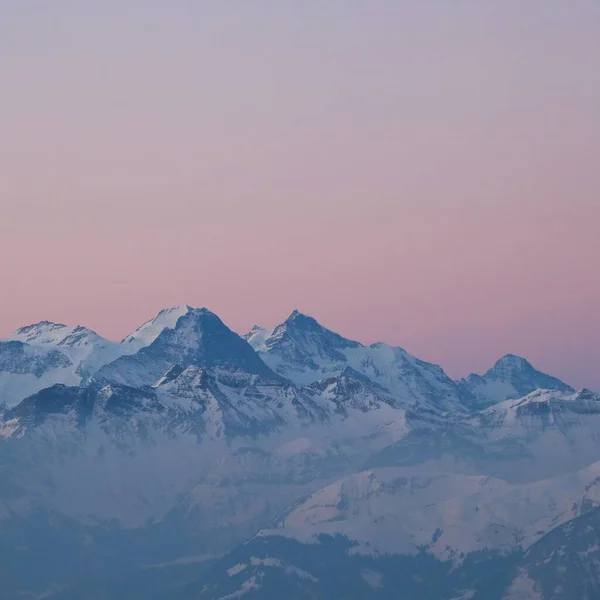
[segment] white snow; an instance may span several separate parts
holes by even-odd
[[[272,335],[273,331],[258,325],[255,325],[249,332],[242,336],[257,352],[266,350],[265,341]]]
[[[77,385],[81,382],[81,377],[77,375],[74,368],[68,367],[49,371],[38,377],[33,374],[16,374],[4,372],[0,372],[0,402],[9,407],[16,405],[22,400],[46,388],[56,384],[73,385]]]
[[[528,548],[550,530],[581,514],[582,506],[600,506],[600,461],[576,473],[523,485],[510,484],[505,481],[485,476],[470,476],[455,474],[422,475],[422,468],[390,468],[365,471],[337,481],[321,489],[287,515],[277,528],[262,531],[259,536],[280,535],[294,538],[306,543],[314,543],[321,534],[341,534],[358,543],[354,551],[363,554],[380,554],[384,553],[415,554],[425,545],[439,558],[457,560],[460,554],[481,550],[508,551],[517,547]]]
[[[26,352],[42,356],[50,351],[61,352],[73,364],[67,367],[50,369],[39,376],[32,374],[14,373],[7,371],[0,371],[0,402],[12,407],[25,398],[55,384],[78,385],[87,381],[102,367],[127,354],[132,354],[152,343],[165,328],[173,328],[179,318],[189,312],[190,308],[184,305],[164,309],[153,319],[144,324],[120,343],[108,340],[89,329],[79,326],[74,327],[45,321],[24,327],[2,341],[18,341],[26,344]]]
[[[248,340],[259,351],[265,362],[300,386],[336,376],[305,389],[261,381],[260,377],[239,371],[192,366],[159,380],[147,396],[135,397],[141,408],[123,416],[107,415],[106,406],[120,388],[108,384],[100,394],[83,432],[76,412],[52,415],[33,427],[16,419],[0,420],[0,441],[17,449],[35,466],[19,474],[19,483],[27,493],[0,505],[0,517],[36,509],[36,504],[91,525],[114,520],[123,527],[136,528],[150,520],[157,522],[175,508],[191,519],[201,513],[202,521],[193,521],[197,531],[226,530],[231,539],[241,541],[284,514],[275,527],[262,530],[259,535],[285,535],[313,544],[320,533],[341,534],[357,542],[356,553],[417,553],[423,545],[440,558],[457,560],[461,552],[490,549],[502,552],[520,545],[525,549],[551,529],[580,514],[583,506],[600,506],[600,411],[595,411],[596,398],[587,394],[539,390],[523,398],[504,402],[473,416],[462,414],[454,384],[439,367],[418,360],[400,348],[379,344],[365,346],[351,342],[328,355],[312,337],[305,348],[314,362],[290,361],[290,355],[278,351],[268,330],[256,328]],[[10,404],[55,382],[78,386],[108,361],[151,344],[165,328],[171,329],[191,310],[186,305],[166,309],[119,344],[105,340],[90,330],[45,323],[16,333],[32,353],[63,352],[74,364],[36,376],[0,372],[0,403]],[[424,428],[461,424],[460,432],[481,442],[482,453],[500,448],[498,463],[485,463],[490,471],[477,471],[481,462],[445,456],[413,466],[363,469],[367,459],[415,429],[416,416],[429,418]],[[309,579],[313,576],[274,557],[252,558],[229,569],[231,577],[252,566],[276,568]],[[185,318],[173,336],[183,348],[198,343],[197,333]],[[485,393],[500,398],[510,390],[497,381]],[[258,583],[251,577],[231,598],[248,593]],[[365,571],[362,576],[374,588],[379,584],[377,573]],[[518,449],[514,458],[501,453],[512,443]]]
[[[157,316],[141,325],[136,331],[123,339],[121,343],[124,346],[131,349],[132,353],[137,351],[142,348],[150,345],[160,334],[165,329],[174,329],[179,318],[185,315],[192,309],[187,305],[178,305],[161,310]]]
[[[19,329],[11,335],[6,338],[6,341],[19,341],[35,345],[57,345],[72,332],[74,328],[64,324],[47,321],[43,321],[39,323],[23,327]]]
[[[395,398],[406,406],[431,405],[433,397],[441,409],[457,411],[463,410],[458,400],[456,385],[445,374],[439,366],[426,363],[407,353],[404,349],[380,343],[367,346],[347,340],[343,341],[333,354],[322,351],[319,338],[321,334],[319,329],[285,340],[286,325],[282,323],[266,341],[256,346],[262,359],[272,369],[293,381],[296,385],[305,386],[326,378],[338,376],[348,367],[365,376],[391,393]],[[303,356],[309,356],[311,361],[294,361],[290,348],[299,349]],[[325,337],[331,333],[323,329]]]

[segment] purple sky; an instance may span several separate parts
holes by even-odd
[[[257,323],[274,326],[296,307],[341,333],[366,342],[384,340],[441,365],[454,377],[486,368],[500,355],[514,351],[575,385],[600,388],[600,2],[596,0],[408,1],[204,2],[3,0],[0,6],[0,268],[1,293],[0,335],[41,318],[84,324],[117,339],[168,304],[207,305],[237,331]]]

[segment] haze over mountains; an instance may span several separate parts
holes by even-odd
[[[272,331],[257,327],[240,337],[209,310],[180,306],[166,309],[117,344],[88,329],[43,321],[20,329],[0,343],[0,585],[8,597],[167,599],[393,599],[401,588],[405,599],[563,599],[600,597],[600,541],[593,529],[600,519],[600,396],[589,390],[576,390],[513,354],[502,357],[485,374],[454,381],[439,367],[383,343],[367,345],[342,337],[297,310]]]

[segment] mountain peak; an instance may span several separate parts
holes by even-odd
[[[26,333],[31,331],[52,330],[59,329],[67,327],[65,324],[46,320],[42,320],[42,321],[19,328],[16,333]]]
[[[268,329],[261,326],[257,324],[256,324],[243,336],[245,339],[256,333],[269,331]]]
[[[242,337],[252,346],[254,350],[258,352],[266,350],[265,342],[271,335],[273,331],[255,324],[250,331],[243,335]]]
[[[50,344],[57,343],[72,331],[66,324],[44,320],[37,323],[24,326],[18,329],[7,339],[10,341],[18,341],[35,344]]]
[[[295,308],[285,321],[284,323],[289,324],[294,324],[298,325],[303,324],[319,325],[319,323],[312,317],[301,312]]]
[[[534,369],[530,362],[520,356],[512,354],[506,354],[498,360],[489,372],[500,373],[513,373],[534,370]]]
[[[587,400],[600,401],[600,395],[587,388],[582,388],[572,395],[573,400]]]
[[[100,336],[94,331],[84,326],[78,325],[69,331],[67,335],[59,342],[59,346],[66,346],[73,347],[86,345],[100,339]]]
[[[174,328],[179,318],[189,313],[192,309],[186,304],[163,308],[154,318],[144,323],[133,333],[123,339],[121,343],[128,345],[132,350],[136,351],[151,344],[162,332],[165,329],[170,329]]]
[[[328,352],[342,348],[359,347],[360,343],[346,338],[324,327],[314,318],[295,309],[284,322],[277,326],[265,343],[266,347],[270,350],[279,345],[292,343],[298,346],[302,346],[304,351],[312,353]]]
[[[311,382],[325,364],[332,364],[337,365],[347,361],[344,350],[363,346],[359,343],[348,339],[324,327],[313,318],[294,310],[284,322],[277,326],[261,347],[256,348],[265,362],[274,370],[282,375],[291,379],[296,383]]]
[[[560,380],[538,370],[525,358],[512,354],[507,354],[498,360],[493,367],[483,375],[472,374],[460,384],[465,394],[466,403],[472,406],[483,408],[506,400],[521,398],[537,390],[555,390],[565,392],[574,392],[573,388]]]
[[[175,364],[184,369],[191,366],[206,368],[228,369],[279,380],[280,377],[271,371],[246,341],[226,326],[218,316],[206,308],[190,308],[186,306],[164,313],[168,318],[163,320],[161,315],[145,326],[154,337],[151,342],[140,348],[136,353],[123,356],[101,370],[97,375],[97,379],[137,385],[152,385],[165,375]],[[142,339],[148,341],[149,335]]]
[[[188,304],[177,304],[173,306],[168,306],[160,310],[157,316],[158,317],[175,313],[181,315],[188,313],[193,308]]]

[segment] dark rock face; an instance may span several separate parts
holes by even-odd
[[[514,575],[520,552],[503,556],[493,552],[472,553],[458,567],[452,563],[440,561],[425,553],[414,556],[389,555],[372,556],[353,553],[353,542],[341,536],[322,536],[312,544],[302,544],[295,540],[275,537],[256,537],[217,562],[214,567],[196,582],[181,590],[174,598],[178,600],[190,600],[194,598],[234,598],[241,589],[245,592],[243,596],[256,600],[271,600],[277,598],[293,598],[297,600],[394,600],[400,597],[407,600],[450,600],[466,595],[477,600],[501,600],[504,591]]]
[[[93,378],[99,381],[111,381],[133,385],[152,385],[176,364],[181,367],[196,366],[207,368],[219,367],[231,370],[239,370],[269,378],[281,379],[269,369],[246,341],[227,327],[216,315],[205,309],[191,309],[188,313],[180,317],[174,329],[165,329],[150,346],[143,348],[134,355],[120,357],[112,363],[102,368]]]
[[[305,315],[295,310],[286,321],[276,328],[266,343],[268,350],[276,352],[292,363],[310,367],[316,369],[315,358],[325,358],[335,361],[345,360],[345,356],[339,352],[344,349],[360,347],[360,343],[345,338],[334,332],[329,330],[322,326],[313,318]]]
[[[519,563],[520,579],[527,578],[543,600],[598,600],[600,596],[600,509],[596,508],[583,515],[555,529],[545,536],[530,549]]]

